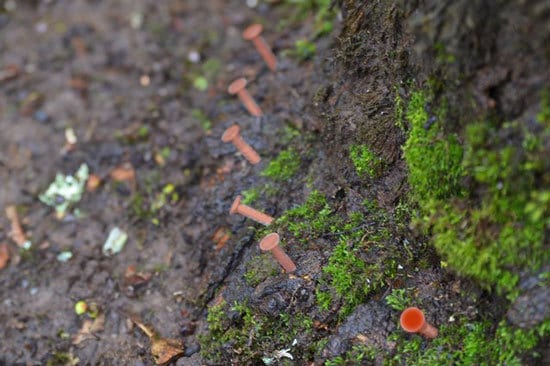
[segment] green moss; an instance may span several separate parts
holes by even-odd
[[[365,145],[351,145],[349,149],[350,158],[352,161],[359,176],[373,178],[377,176],[380,172],[383,164],[381,158],[377,156]]]
[[[161,188],[157,186],[160,179],[158,172],[153,172],[145,177],[144,182],[140,187],[140,190],[134,193],[130,200],[130,212],[136,219],[143,220],[148,220],[157,225],[161,224],[160,217],[167,206],[175,204],[179,201],[180,197],[176,187],[171,183],[166,184]]]
[[[541,106],[540,111],[537,115],[537,121],[547,128],[550,128],[550,89],[546,88],[542,93],[541,100]]]
[[[261,364],[261,359],[278,350],[291,348],[292,342],[299,334],[303,336],[311,333],[313,322],[307,315],[282,313],[279,317],[272,318],[260,313],[256,312],[245,304],[235,303],[232,307],[223,301],[219,304],[209,308],[207,318],[208,332],[198,337],[201,345],[201,355],[206,359],[218,364]],[[299,345],[292,349],[298,354],[305,356],[313,351],[306,345]]]
[[[326,366],[355,365],[371,364],[374,362],[379,351],[371,347],[368,347],[364,345],[358,344],[352,346],[351,350],[347,351],[343,356],[339,356],[330,360],[327,360],[324,365]]]
[[[461,272],[472,276],[486,284],[495,286],[500,293],[509,293],[513,291],[518,280],[518,273],[526,269],[535,270],[548,261],[549,257],[543,246],[545,239],[545,228],[550,222],[539,219],[550,215],[550,193],[542,187],[537,187],[537,176],[543,172],[545,159],[541,151],[539,157],[519,148],[507,136],[520,136],[524,134],[518,124],[505,124],[498,130],[487,123],[471,124],[467,129],[466,154],[462,165],[467,175],[473,179],[469,189],[473,192],[478,192],[478,196],[463,200],[456,204],[440,203],[441,210],[447,213],[434,222],[434,236],[436,247],[448,257],[449,264]],[[537,150],[536,146],[532,146],[532,150]]]
[[[549,334],[550,328],[550,321],[543,324],[536,329],[527,331],[511,327],[501,321],[495,329],[491,322],[475,322],[441,326],[439,336],[428,343],[419,336],[406,336],[400,331],[390,336],[390,341],[397,341],[397,350],[393,356],[386,359],[385,365],[400,365],[404,364],[419,365],[522,365],[522,357],[528,356],[537,358],[537,354],[532,351],[541,337]]]
[[[287,121],[287,125],[283,128],[282,133],[280,140],[282,144],[286,145],[293,141],[296,138],[301,136],[302,135],[301,131],[290,122]]]
[[[286,211],[276,222],[278,226],[291,232],[294,237],[301,242],[305,243],[326,233],[332,232],[336,232],[341,222],[340,218],[336,215],[334,215],[325,197],[318,191],[312,191],[308,197],[305,203],[301,205]]]
[[[342,299],[343,305],[340,311],[341,316],[344,317],[350,313],[356,306],[364,301],[366,296],[369,292],[368,283],[363,280],[367,271],[367,267],[365,261],[358,256],[358,248],[350,245],[346,239],[342,239],[336,247],[329,258],[329,263],[322,269],[325,276],[323,280],[329,283],[330,287],[329,291],[334,291],[340,300]],[[321,309],[328,310],[329,307],[327,301],[329,297],[328,292],[318,291],[316,294]]]
[[[439,111],[438,116],[434,115],[430,118],[426,109],[426,95],[422,92],[415,92],[412,96],[406,112],[406,117],[410,124],[410,130],[408,138],[403,148],[404,156],[407,162],[409,170],[408,180],[418,201],[426,201],[433,198],[443,199],[459,193],[459,180],[462,174],[461,163],[463,152],[456,135],[444,136],[440,123],[444,115],[444,111]]]
[[[434,244],[451,268],[463,275],[471,276],[487,287],[514,299],[519,272],[535,270],[550,259],[548,252],[544,250],[545,229],[550,223],[546,218],[550,215],[550,191],[544,187],[543,174],[549,167],[543,142],[550,140],[550,129],[546,128],[536,135],[518,123],[504,123],[500,127],[488,122],[471,123],[465,128],[464,147],[458,146],[458,139],[452,135],[447,137],[437,121],[427,128],[429,118],[425,106],[427,102],[423,93],[418,92],[413,94],[407,113],[411,128],[409,136],[404,148],[404,155],[409,168],[409,180],[413,194],[422,211],[421,224],[432,233]]]
[[[251,188],[242,192],[242,203],[247,205],[252,203],[258,199],[260,194],[259,190],[255,188]]]
[[[333,28],[333,22],[336,12],[332,5],[332,0],[286,0],[282,3],[292,7],[292,14],[294,14],[294,19],[291,20],[295,22],[301,22],[314,15],[313,18],[314,22],[313,27],[314,31],[310,38],[314,38],[322,36],[331,32]],[[281,27],[286,25],[286,20],[285,23],[280,24]]]
[[[345,216],[338,215],[328,202],[324,195],[317,191],[312,191],[304,204],[286,211],[275,223],[279,231],[289,230],[292,236],[303,244],[312,247],[319,244],[319,238],[328,239],[333,238],[337,244],[333,249],[316,288],[317,304],[322,311],[337,310],[341,319],[351,313],[356,306],[381,289],[390,281],[396,277],[398,265],[405,266],[413,259],[408,251],[396,250],[395,246],[391,245],[393,225],[384,211],[378,208],[374,202],[367,200],[363,203],[363,210],[349,213]]]
[[[280,273],[280,269],[277,263],[273,261],[271,257],[267,255],[260,255],[250,259],[246,264],[246,271],[244,275],[245,280],[249,286],[255,287],[267,278],[276,275]]]
[[[215,79],[218,75],[220,71],[222,68],[222,64],[220,60],[215,58],[210,58],[203,63],[201,67],[203,75],[209,80],[211,81]]]
[[[314,56],[316,52],[316,47],[315,43],[311,42],[306,39],[300,39],[295,41],[294,49],[287,51],[288,56],[294,57],[301,61],[304,61]]]
[[[278,181],[282,181],[287,180],[293,177],[297,172],[300,167],[301,162],[300,157],[297,152],[290,148],[290,149],[281,152],[276,158],[269,162],[268,166],[264,170],[261,175]]]
[[[393,289],[391,293],[385,298],[385,302],[396,311],[402,311],[408,306],[412,304],[412,300],[407,293],[407,289]]]
[[[394,98],[394,106],[395,124],[397,127],[403,131],[405,131],[404,119],[405,113],[405,104],[403,99],[399,93],[399,89],[396,85],[394,88],[395,97]]]
[[[79,363],[79,358],[71,354],[73,353],[65,352],[56,352],[46,361],[46,366],[57,366],[78,365]]]
[[[434,49],[436,54],[436,61],[441,64],[448,63],[452,63],[456,61],[456,56],[446,50],[444,44],[438,42],[434,45]]]
[[[205,113],[201,110],[196,108],[191,110],[191,114],[193,118],[197,120],[205,131],[210,131],[212,127],[212,123]]]

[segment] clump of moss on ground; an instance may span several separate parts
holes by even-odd
[[[336,231],[340,222],[339,218],[333,214],[332,210],[328,204],[326,198],[318,191],[312,191],[304,204],[288,210],[277,220],[277,224],[287,229],[297,239],[302,243],[306,243],[321,233]]]
[[[350,157],[356,170],[358,175],[362,177],[374,178],[379,174],[383,166],[381,158],[379,157],[373,152],[365,145],[351,145],[349,149]]]
[[[300,157],[296,151],[291,148],[283,151],[274,159],[270,161],[268,165],[263,171],[261,175],[278,181],[282,181],[287,180],[293,177],[297,172],[300,167],[301,162]]]
[[[324,365],[327,366],[337,366],[352,365],[375,364],[376,355],[380,353],[377,349],[359,344],[355,345],[345,354],[326,361]]]
[[[445,199],[451,196],[459,194],[460,190],[459,182],[462,175],[461,163],[463,151],[456,135],[445,135],[441,125],[445,118],[444,108],[439,109],[436,113],[430,116],[427,110],[427,96],[422,92],[416,92],[412,96],[405,116],[410,123],[409,136],[403,148],[404,156],[407,162],[409,169],[408,179],[419,202],[430,202],[436,199]]]
[[[429,342],[417,335],[404,336],[402,332],[397,332],[391,335],[389,340],[397,343],[397,350],[393,356],[386,355],[385,365],[396,365],[409,364],[421,366],[425,365],[522,365],[521,356],[528,355],[534,358],[540,357],[535,352],[531,351],[537,344],[540,338],[546,336],[550,333],[550,322],[543,323],[535,329],[529,330],[514,329],[502,321],[496,326],[490,322],[458,322],[458,324],[441,326],[439,336]]]
[[[312,191],[304,204],[286,211],[276,224],[281,231],[287,230],[300,242],[314,248],[320,238],[327,239],[335,243],[318,283],[316,291],[317,304],[322,311],[336,311],[340,320],[348,315],[371,295],[382,289],[398,275],[398,266],[406,267],[413,258],[405,251],[395,249],[391,242],[393,236],[391,223],[385,212],[369,201],[365,201],[363,210],[340,216],[331,206],[324,195],[317,191]]]
[[[276,358],[276,352],[285,349],[297,355],[307,355],[314,351],[307,345],[293,345],[293,341],[297,336],[311,332],[313,322],[307,315],[282,313],[277,317],[273,318],[258,312],[245,304],[236,303],[231,306],[224,301],[217,305],[210,307],[207,315],[208,330],[206,334],[199,336],[199,341],[201,345],[201,355],[206,359],[221,364],[262,364],[263,358]]]
[[[336,10],[334,6],[334,2],[331,0],[285,0],[282,2],[293,8],[294,19],[292,21],[296,22],[305,20],[313,15],[313,33],[309,37],[313,39],[327,34],[331,32],[333,28],[333,21],[336,14]],[[287,20],[286,20],[280,25],[286,25]]]
[[[536,271],[550,260],[547,235],[550,224],[550,205],[548,145],[550,138],[550,109],[546,98],[535,123],[525,124],[517,122],[499,123],[491,121],[472,122],[465,126],[462,141],[455,135],[445,131],[445,106],[437,107],[428,92],[418,91],[412,95],[406,114],[409,125],[409,137],[403,149],[405,159],[408,165],[411,196],[418,204],[420,210],[417,221],[427,234],[431,234],[433,243],[449,267],[458,273],[475,279],[483,286],[513,299],[517,296],[519,275]],[[398,342],[397,352],[386,363],[392,365],[407,363],[419,365],[490,364],[520,365],[522,356],[530,355],[540,339],[549,333],[550,325],[548,321],[530,330],[515,329],[502,321],[497,326],[487,322],[466,323],[442,326],[438,337],[427,345],[421,338],[412,335],[412,340],[397,334],[392,338]]]
[[[394,238],[393,227],[387,213],[370,201],[365,201],[361,210],[343,215],[339,214],[322,193],[313,190],[303,204],[286,211],[272,226],[279,232],[287,232],[303,244],[313,248],[323,239],[335,244],[316,284],[316,298],[319,311],[332,313],[333,325],[346,317],[361,303],[367,301],[368,297],[384,291],[390,283],[398,277],[407,275],[405,269],[413,259],[411,253],[397,248],[391,243]],[[205,357],[214,362],[247,364],[258,362],[264,357],[270,357],[278,350],[291,348],[290,352],[299,355],[299,360],[313,360],[322,348],[324,336],[314,331],[311,314],[282,314],[277,318],[272,318],[251,307],[240,304],[232,306],[222,303],[209,309],[208,321],[210,330],[201,338],[202,352]],[[246,266],[245,281],[254,287],[278,271],[278,267],[271,268],[272,260],[268,256],[253,258]],[[347,356],[356,360],[369,360],[371,352],[360,347],[354,347]],[[304,332],[310,334],[311,344],[290,347],[294,338]],[[328,361],[335,365],[341,361],[337,360]]]
[[[467,126],[463,146],[459,145],[457,136],[445,134],[441,125],[444,121],[439,117],[432,123],[426,110],[428,102],[424,92],[415,92],[412,97],[407,112],[407,118],[411,125],[408,139],[404,147],[404,156],[409,166],[409,181],[415,198],[419,204],[423,215],[422,224],[432,232],[434,244],[451,268],[464,275],[471,276],[487,287],[494,288],[500,293],[514,297],[519,273],[537,269],[550,258],[544,247],[545,233],[550,221],[542,219],[550,214],[550,192],[544,182],[544,172],[550,169],[542,141],[550,139],[550,129],[541,125],[537,127],[541,134],[536,136],[518,123],[506,123],[498,127],[489,122],[473,123]]]
[[[265,255],[259,255],[252,258],[246,263],[246,271],[244,275],[244,279],[249,286],[255,287],[267,278],[271,276],[274,276],[280,273],[280,267],[271,257],[264,254]]]
[[[323,273],[319,281],[316,293],[317,302],[321,310],[329,310],[333,308],[338,308],[338,318],[343,319],[353,311],[356,306],[366,301],[369,297],[382,289],[398,276],[398,266],[405,267],[412,259],[406,252],[394,250],[395,246],[391,244],[392,234],[387,216],[382,210],[375,208],[370,201],[365,201],[366,212],[354,212],[348,215],[341,226],[345,230],[338,235],[337,244],[328,259],[327,265],[323,267]]]

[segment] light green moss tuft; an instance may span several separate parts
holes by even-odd
[[[279,181],[287,180],[293,177],[297,172],[300,167],[301,162],[300,157],[297,152],[290,148],[290,149],[281,152],[276,158],[272,160],[261,174],[263,176]]]
[[[377,156],[365,145],[351,145],[349,150],[350,158],[352,161],[359,176],[373,178],[377,176],[380,172],[383,164],[381,158]]]

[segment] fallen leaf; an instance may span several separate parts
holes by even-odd
[[[142,272],[137,272],[136,266],[134,265],[129,265],[126,270],[124,278],[124,282],[125,286],[138,286],[143,284],[149,281],[152,275],[150,273]]]
[[[31,116],[35,109],[36,109],[41,105],[44,100],[44,95],[35,91],[33,91],[22,101],[19,110],[22,115],[27,116]]]
[[[79,37],[72,37],[71,40],[71,45],[76,55],[80,57],[86,55],[87,51],[87,48],[85,43],[83,39]]]
[[[104,255],[109,256],[114,254],[118,254],[124,247],[128,238],[127,233],[117,227],[116,227],[111,230],[107,239],[103,246],[102,251]]]
[[[100,339],[95,333],[101,332],[104,328],[105,318],[105,314],[99,314],[95,319],[91,320],[85,320],[82,325],[79,331],[72,339],[72,344],[77,345],[87,340],[94,339]]]
[[[151,353],[157,365],[164,365],[184,355],[184,346],[182,341],[173,339],[159,338],[155,338],[151,340]]]
[[[113,180],[118,181],[134,181],[135,179],[135,171],[131,164],[128,163],[114,169],[110,172],[110,176]]]
[[[12,65],[8,65],[2,69],[0,69],[0,82],[3,82],[17,77],[20,73],[19,67],[17,65],[11,64]]]
[[[364,344],[367,344],[368,340],[368,337],[362,334],[358,334],[356,337],[356,340]]]
[[[328,324],[323,323],[317,320],[316,319],[313,323],[313,327],[317,329],[326,330],[330,329],[329,328]]]
[[[28,242],[27,238],[23,229],[18,215],[17,210],[15,205],[7,206],[5,210],[7,218],[10,220],[11,226],[11,231],[9,235],[16,244],[20,247],[24,247],[28,246]]]
[[[68,83],[70,87],[76,90],[81,92],[86,91],[86,90],[88,86],[88,82],[85,77],[75,76],[71,78],[70,78]]]
[[[11,318],[7,321],[6,326],[9,329],[15,329],[21,331],[27,328],[26,324],[23,322],[15,318]]]
[[[101,178],[98,176],[94,174],[90,174],[88,178],[86,186],[86,190],[89,192],[93,192],[98,188],[101,183]]]
[[[151,343],[151,353],[157,365],[164,365],[181,357],[184,353],[184,345],[182,341],[174,339],[161,338],[155,330],[151,327],[146,325],[139,320],[137,316],[130,316],[131,320],[147,335]]]
[[[166,160],[164,156],[160,152],[156,152],[154,156],[154,159],[158,166],[162,167],[166,165]]]
[[[230,231],[225,228],[221,227],[216,230],[216,231],[213,236],[212,239],[216,244],[215,250],[218,251],[222,249],[230,238]]]
[[[169,267],[171,263],[173,256],[173,251],[171,250],[169,250],[165,255],[163,259],[163,263],[167,266]]]
[[[0,243],[0,270],[4,268],[7,264],[10,257],[9,250],[9,249],[6,243]]]

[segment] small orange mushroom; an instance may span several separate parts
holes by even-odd
[[[403,329],[408,332],[414,333],[418,333],[424,336],[424,337],[432,339],[438,336],[438,331],[435,327],[430,324],[425,320],[424,313],[419,309],[415,307],[409,307],[403,311],[400,317],[400,324]]]

